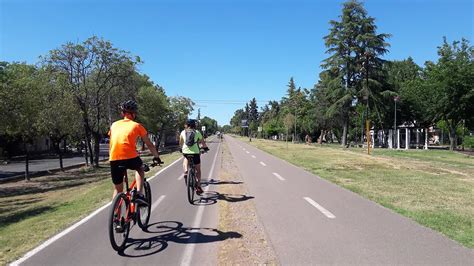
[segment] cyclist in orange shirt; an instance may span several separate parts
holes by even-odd
[[[123,119],[115,122],[111,125],[109,133],[110,139],[110,157],[111,175],[114,186],[113,199],[116,194],[123,191],[123,179],[126,169],[136,170],[135,180],[136,179],[138,195],[136,199],[143,204],[148,204],[142,193],[143,185],[144,171],[142,167],[143,163],[138,154],[136,147],[136,141],[139,136],[154,155],[153,162],[162,163],[158,152],[153,144],[148,137],[146,129],[140,124],[134,121],[136,117],[138,106],[136,102],[132,100],[129,100],[122,103],[120,107]]]

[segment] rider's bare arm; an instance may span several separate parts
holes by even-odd
[[[199,142],[199,143],[202,149],[203,148],[207,148],[207,145],[203,137]]]
[[[152,153],[154,157],[158,158],[159,156],[159,154],[153,143],[152,143],[147,135],[145,135],[142,139],[148,148]]]

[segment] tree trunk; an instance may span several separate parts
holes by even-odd
[[[63,143],[63,153],[67,153],[67,145],[66,147],[67,143],[67,140],[68,139],[64,138]]]
[[[84,154],[85,158],[86,166],[89,166],[89,164],[88,149],[87,140],[85,140],[84,147],[84,152],[85,150]]]
[[[161,138],[162,133],[157,133],[155,136],[156,140],[155,141],[155,147],[158,152],[160,146]]]
[[[342,147],[346,147],[347,145],[348,126],[348,122],[349,122],[347,117],[345,117],[344,119],[342,138],[341,136],[342,141],[341,139],[341,145]]]
[[[61,141],[58,141],[57,146],[57,150],[59,157],[60,167],[61,171],[64,171],[63,164],[63,153],[61,149],[60,144]]]
[[[451,151],[455,149],[456,149],[457,145],[456,133],[456,129],[455,126],[451,125],[449,128],[449,133],[450,145],[450,149]]]
[[[28,146],[25,141],[24,143],[24,147],[26,155],[25,162],[25,179],[26,181],[30,181],[29,172],[29,155]]]
[[[99,165],[99,156],[100,150],[99,135],[98,133],[94,133],[93,138],[94,136],[94,152],[93,159],[94,157],[93,163],[94,161],[94,167],[98,167]]]

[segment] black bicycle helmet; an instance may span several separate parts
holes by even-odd
[[[187,126],[193,128],[197,127],[196,126],[196,120],[194,119],[188,119],[186,123]]]
[[[120,109],[122,112],[132,113],[136,113],[138,108],[138,106],[136,102],[132,100],[127,100],[122,103],[121,102]]]

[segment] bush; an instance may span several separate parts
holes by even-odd
[[[464,139],[464,144],[465,148],[469,148],[474,149],[474,136],[465,136]]]

